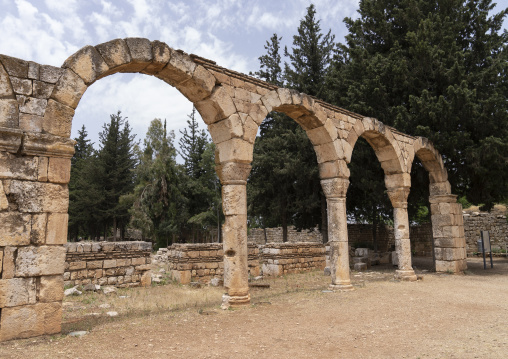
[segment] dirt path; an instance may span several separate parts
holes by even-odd
[[[346,293],[326,292],[329,277],[324,277],[319,273],[310,273],[266,281],[271,285],[271,289],[252,289],[253,306],[239,310],[220,311],[217,306],[141,315],[127,312],[115,318],[103,318],[91,324],[91,331],[80,339],[64,335],[0,343],[0,358],[191,358],[485,358],[508,358],[508,259],[496,259],[494,270],[484,270],[480,259],[470,259],[470,268],[466,275],[434,274],[423,272],[424,280],[413,283],[392,281],[393,269],[374,268],[372,272],[353,275],[356,291]],[[425,268],[424,264],[415,267]]]

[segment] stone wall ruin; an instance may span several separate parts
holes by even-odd
[[[414,158],[418,157],[429,173],[431,208],[436,270],[457,272],[466,268],[464,231],[461,208],[451,190],[441,156],[427,139],[406,135],[374,119],[350,112],[293,90],[278,87],[248,76],[220,67],[212,61],[174,49],[162,42],[139,38],[114,39],[96,46],[86,46],[72,55],[58,68],[0,54],[0,257],[3,261],[0,282],[0,340],[56,333],[60,330],[62,296],[59,290],[47,290],[62,286],[67,232],[68,186],[74,141],[69,138],[75,109],[87,88],[101,78],[120,72],[140,73],[156,77],[176,88],[193,103],[207,126],[216,147],[216,169],[222,184],[223,211],[225,216],[223,249],[225,305],[249,304],[246,182],[250,172],[255,138],[259,126],[270,111],[286,113],[305,130],[316,152],[322,186],[328,205],[328,234],[331,250],[331,287],[340,290],[352,290],[349,272],[346,196],[349,180],[349,164],[357,137],[363,137],[373,148],[384,170],[386,187],[394,209],[395,245],[399,260],[399,269],[395,276],[407,280],[416,280],[411,263],[411,252],[407,211],[407,198],[411,185],[410,171]]]

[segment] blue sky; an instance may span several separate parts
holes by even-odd
[[[264,44],[274,32],[283,37],[283,44],[290,45],[299,23],[311,2],[315,4],[323,32],[332,29],[337,41],[343,41],[346,29],[342,21],[344,17],[355,17],[359,0],[251,0],[247,1],[233,0],[181,1],[135,0],[0,0],[0,53],[55,66],[61,66],[67,57],[86,45],[95,45],[115,38],[140,37],[163,41],[173,48],[214,60],[219,65],[245,73],[258,70],[258,57],[264,54]],[[186,126],[187,115],[191,112],[192,104],[175,89],[154,77],[137,74],[116,74],[98,81],[88,89],[77,108],[74,120],[72,137],[76,136],[78,130],[84,123],[91,139],[96,142],[103,123],[109,121],[109,115],[120,110],[127,118],[138,138],[142,139],[151,120],[155,118],[167,119],[169,129],[175,130],[178,139],[178,130]],[[499,0],[497,9],[508,7],[508,0]]]

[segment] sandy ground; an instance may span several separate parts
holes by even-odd
[[[79,338],[63,335],[5,342],[0,344],[0,358],[218,358],[508,358],[508,258],[495,258],[494,269],[483,270],[483,262],[478,258],[469,259],[469,270],[463,275],[435,274],[425,270],[428,262],[415,260],[414,265],[423,280],[411,283],[393,281],[393,268],[372,267],[372,271],[351,274],[356,290],[344,293],[326,291],[330,278],[316,272],[289,276],[263,281],[271,285],[270,289],[252,288],[253,305],[240,309],[222,311],[214,304],[174,310],[152,309],[142,312],[121,308],[117,301],[111,302],[119,308],[120,316],[112,318],[101,316],[92,320],[83,320],[70,309],[79,302],[81,313],[96,310],[99,302],[112,299],[83,300],[66,304],[64,333],[77,329],[88,329],[89,333]],[[206,292],[216,304],[220,299],[220,291]],[[161,296],[170,291],[173,285],[167,285],[156,294]],[[192,289],[198,293],[207,289]]]

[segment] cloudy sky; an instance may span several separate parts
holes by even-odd
[[[180,1],[140,0],[0,0],[0,53],[44,64],[61,66],[67,57],[86,45],[94,45],[117,38],[132,37],[142,37],[165,42],[171,47],[214,60],[219,65],[245,73],[258,70],[258,57],[264,54],[264,44],[274,32],[283,37],[282,43],[290,46],[294,34],[311,0],[209,0],[205,1],[191,0]],[[187,115],[191,112],[192,104],[175,89],[154,77],[137,74],[115,74],[97,82],[88,89],[77,108],[74,120],[72,137],[76,137],[77,131],[84,123],[91,139],[97,144],[99,132],[103,123],[109,121],[109,115],[120,110],[127,118],[138,138],[143,138],[150,121],[155,118],[167,119],[169,128],[175,130],[178,139],[178,130],[186,126]],[[337,40],[342,41],[346,31],[342,21],[344,17],[355,17],[359,0],[314,0],[323,31],[332,30]],[[508,0],[498,0],[498,10],[508,6]]]

